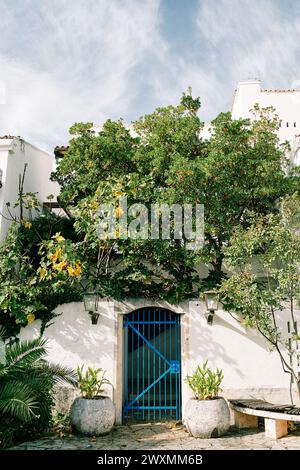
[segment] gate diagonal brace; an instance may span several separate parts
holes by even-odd
[[[168,361],[168,359],[161,354],[152,344],[152,343],[145,338],[131,323],[129,320],[124,326],[130,326],[131,329],[140,337],[141,337],[144,342],[158,355],[161,359],[167,363],[169,367],[172,367],[172,362]]]
[[[151,384],[144,390],[133,400],[127,405],[126,404],[124,408],[127,412],[129,408],[130,409],[135,402],[136,402],[146,393],[152,388],[166,375],[171,372],[171,367],[168,369]]]

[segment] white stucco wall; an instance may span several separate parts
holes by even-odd
[[[252,118],[250,111],[257,102],[262,107],[271,107],[275,108],[281,122],[278,134],[280,141],[289,141],[293,149],[296,139],[300,132],[300,89],[278,89],[272,90],[261,89],[261,80],[248,80],[239,82],[233,98],[232,109],[232,115],[233,119],[244,118]],[[300,156],[298,151],[296,155],[292,152],[291,158],[295,164],[300,164]]]
[[[0,190],[0,214],[9,217],[6,208],[6,203],[10,201],[12,212],[13,212],[12,206],[16,201],[18,194],[19,175],[23,173],[25,163],[27,163],[27,169],[24,184],[24,192],[39,192],[38,197],[41,202],[45,202],[48,195],[52,194],[56,197],[59,193],[59,188],[57,184],[50,181],[50,174],[54,168],[54,157],[46,152],[19,138],[13,138],[11,139],[0,139],[0,168],[2,171],[2,187]],[[5,238],[10,222],[0,215],[0,242]]]
[[[190,323],[190,354],[189,369],[193,370],[199,362],[206,358],[212,366],[221,368],[224,372],[223,388],[272,387],[288,387],[289,383],[287,375],[283,374],[277,354],[271,353],[268,345],[257,331],[245,327],[238,321],[231,315],[221,309],[214,316],[213,324],[209,325],[205,318],[205,308],[204,304],[191,303],[189,315]]]
[[[97,325],[91,325],[91,319],[85,311],[83,303],[70,303],[57,307],[55,312],[61,315],[45,330],[44,337],[48,338],[48,357],[51,362],[59,363],[76,369],[77,366],[88,365],[95,367],[103,367],[107,372],[107,377],[113,384],[114,380],[114,373],[113,369],[116,340],[114,321],[115,321],[113,303],[109,303],[105,305],[105,310],[101,317]],[[40,332],[40,321],[38,320],[22,330],[20,337],[26,339],[39,336]]]
[[[220,367],[224,374],[223,388],[226,396],[258,396],[276,401],[288,400],[289,377],[283,373],[278,355],[270,350],[263,338],[255,331],[246,329],[228,313],[220,309],[215,315],[213,324],[209,325],[206,320],[204,303],[197,301],[187,302],[174,307],[164,302],[156,303],[138,299],[132,299],[125,302],[102,302],[102,312],[97,325],[92,325],[89,316],[85,311],[82,303],[70,303],[57,308],[55,313],[62,313],[45,331],[44,336],[49,339],[48,348],[49,360],[75,368],[82,364],[105,368],[107,375],[114,387],[112,396],[116,404],[118,421],[121,421],[122,404],[123,336],[123,314],[145,306],[159,306],[170,309],[181,315],[182,361],[182,389],[183,411],[186,402],[191,394],[184,380],[187,374],[191,374],[197,365],[207,359],[212,368]],[[21,330],[20,339],[39,336],[40,321],[36,321]],[[281,312],[279,320],[286,335],[286,313]],[[298,311],[296,320],[300,321],[300,316]]]

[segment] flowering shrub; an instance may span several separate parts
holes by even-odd
[[[53,310],[60,304],[81,299],[81,292],[78,288],[83,270],[83,265],[76,254],[76,244],[62,236],[59,231],[52,236],[48,226],[52,227],[54,223],[58,224],[61,220],[51,213],[30,221],[23,219],[20,226],[17,222],[13,223],[5,242],[0,248],[0,280],[1,284],[0,303],[0,324],[4,325],[8,336],[13,336],[18,333],[20,327],[32,323],[37,317],[42,320],[42,330],[50,320],[54,317]]]
[[[82,273],[82,264],[74,252],[74,244],[69,240],[67,240],[58,232],[48,241],[41,244],[40,251],[41,257],[40,265],[37,271],[41,281],[54,279],[67,281],[73,278],[79,278]]]

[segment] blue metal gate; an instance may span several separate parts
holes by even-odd
[[[181,363],[180,324],[180,315],[165,309],[151,307],[138,310],[124,316],[124,346],[125,350],[124,373],[124,397],[123,420],[134,420],[151,421],[172,419],[181,420]]]

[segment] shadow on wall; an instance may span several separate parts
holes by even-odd
[[[217,317],[215,322],[216,324],[233,332],[233,333],[241,336],[247,340],[254,343],[265,351],[270,352],[270,348],[265,340],[258,332],[251,328],[247,328],[247,329],[243,327],[239,328],[236,326],[239,324],[238,320],[234,320],[231,316],[231,319],[237,324],[235,326],[231,321],[227,321],[224,317]]]
[[[193,363],[200,364],[208,359],[210,366],[222,368],[222,363],[224,363],[232,369],[241,378],[245,377],[245,375],[241,370],[238,362],[230,352],[227,345],[217,339],[215,334],[216,330],[216,324],[220,322],[216,315],[213,321],[213,325],[208,325],[205,317],[198,311],[191,310],[190,313],[191,334],[189,355]],[[222,325],[225,335],[224,325]]]
[[[92,325],[90,316],[84,309],[83,303],[78,302],[61,305],[55,309],[55,313],[58,315],[50,325],[45,329],[43,337],[48,340],[47,348],[48,354],[48,360],[53,363],[58,363],[76,370],[78,365],[90,366],[105,369],[107,378],[113,383],[115,334],[114,333],[114,313],[112,308],[108,305],[104,312],[99,318],[97,325]],[[73,400],[80,392],[67,385],[57,387],[56,398],[56,410],[62,412],[67,412]],[[21,340],[26,340],[38,337],[40,334],[40,320],[36,320],[31,324],[22,329],[19,336]],[[111,397],[113,394],[113,387],[107,387],[106,391]]]
[[[288,379],[282,370],[280,361],[276,352],[270,350],[268,342],[254,329],[246,328],[240,323],[237,315],[231,315],[220,308],[214,316],[213,325],[208,325],[205,316],[205,305],[199,302],[190,306],[190,351],[189,360],[190,364],[189,371],[207,358],[212,368],[220,367],[224,373],[224,387],[241,389],[242,388],[265,387],[288,387]]]
[[[45,331],[44,336],[49,339],[49,359],[56,361],[75,368],[79,365],[90,365],[104,368],[107,372],[109,380],[113,380],[112,374],[113,368],[115,336],[114,329],[114,315],[113,310],[108,306],[105,312],[99,316],[98,325],[92,325],[90,317],[84,309],[83,303],[72,303],[59,306],[54,313],[62,314],[56,318],[54,323],[49,326]]]

